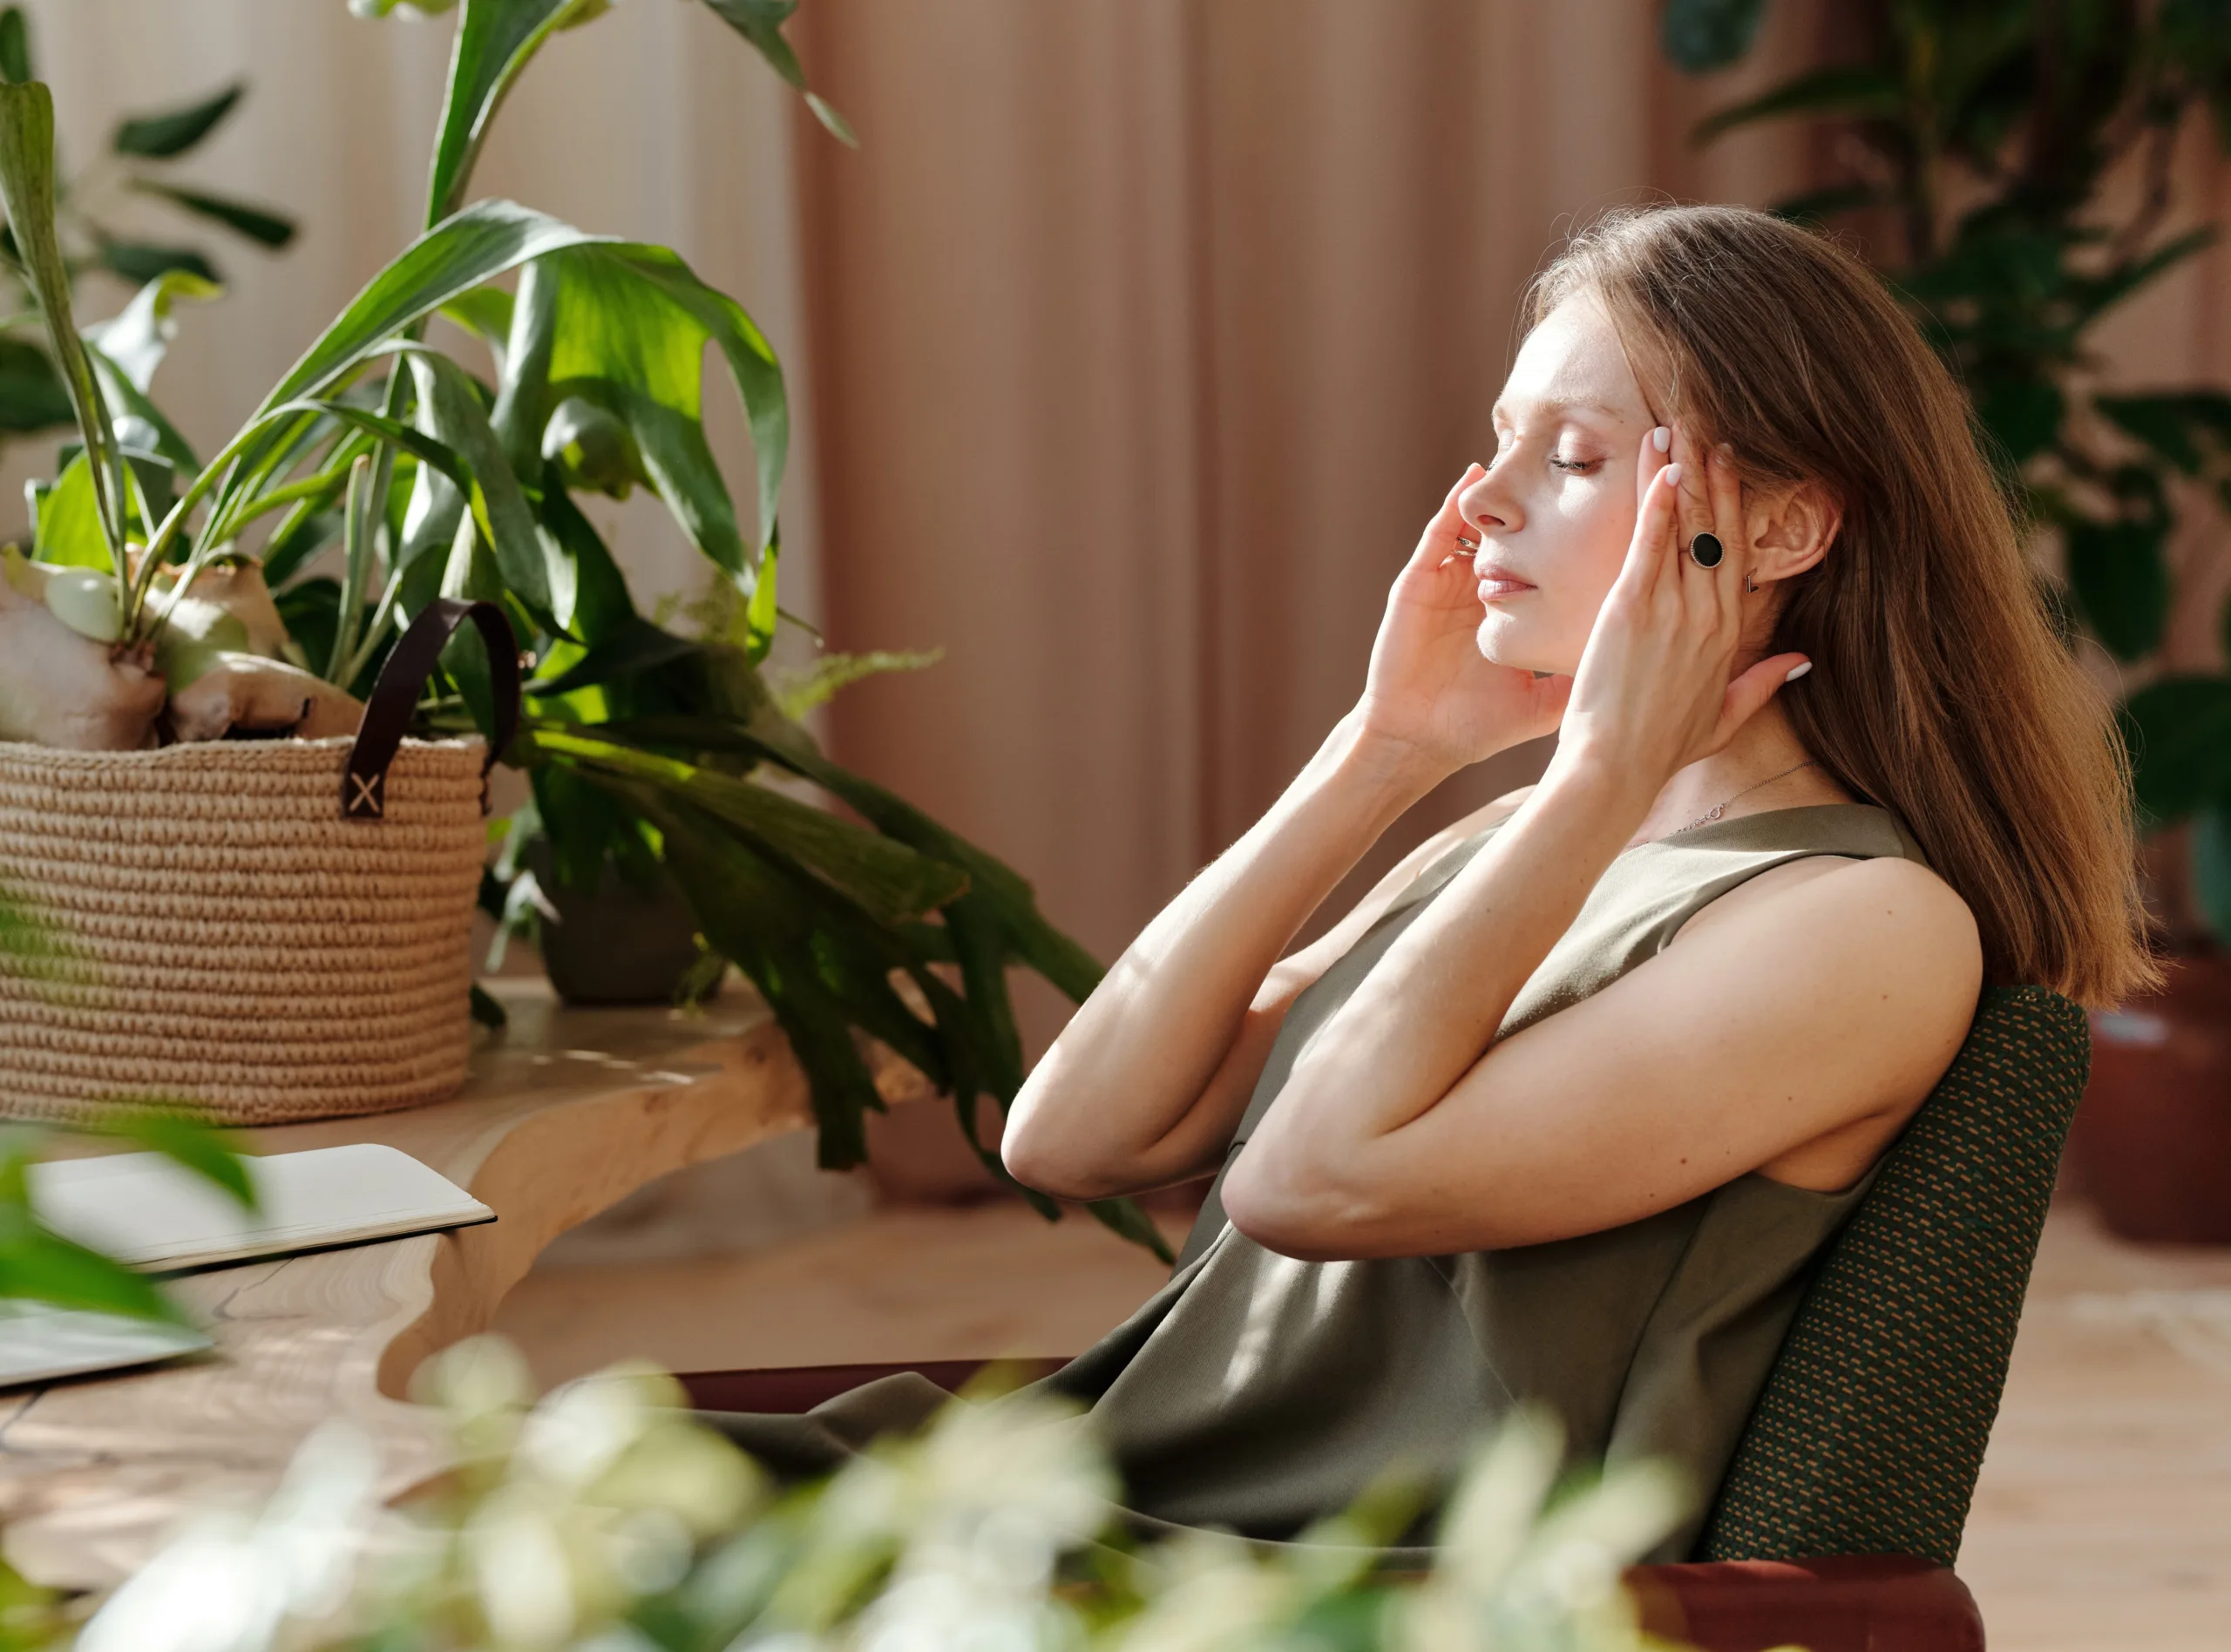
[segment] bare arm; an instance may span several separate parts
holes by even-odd
[[[1001,1152],[1007,1168],[1023,1184],[1065,1197],[1095,1198],[1182,1181],[1219,1165],[1285,1013],[1296,996],[1342,953],[1422,866],[1475,823],[1463,823],[1414,851],[1326,937],[1280,961],[1296,932],[1391,823],[1450,772],[1554,728],[1569,680],[1545,680],[1482,661],[1471,638],[1480,613],[1469,563],[1458,543],[1457,493],[1480,473],[1473,469],[1453,489],[1394,586],[1364,696],[1272,809],[1160,913],[1124,953],[1034,1069],[1010,1112]],[[1385,682],[1391,660],[1414,674],[1421,660],[1448,680],[1397,706]],[[1409,701],[1427,705],[1431,727],[1403,715]]]
[[[1517,993],[1574,917],[1606,866],[1641,827],[1668,775],[1720,748],[1784,684],[1800,656],[1773,656],[1737,673],[1740,582],[1750,561],[1731,472],[1711,463],[1715,524],[1729,551],[1717,579],[1676,548],[1674,477],[1653,475],[1625,565],[1589,638],[1550,771],[1512,820],[1400,938],[1304,1054],[1228,1175],[1223,1199],[1234,1226],[1268,1248],[1306,1259],[1433,1254],[1541,1242],[1631,1222],[1755,1169],[1824,1191],[1848,1184],[1888,1142],[1952,1059],[1972,1012],[1982,965],[1973,918],[1956,893],[1924,869],[1895,860],[1779,868],[1705,910],[1666,951],[1591,997],[1498,1044],[1495,1037]]]
[[[1443,1254],[1543,1242],[1635,1222],[1754,1170],[1821,1192],[1848,1186],[1889,1144],[1957,1053],[1980,985],[1981,958],[1973,919],[1956,895],[1926,869],[1900,860],[1803,863],[1765,875],[1699,914],[1670,948],[1604,990],[1498,1044],[1493,1034],[1513,997],[1585,896],[1573,866],[1617,852],[1616,841],[1580,850],[1590,824],[1625,812],[1590,785],[1559,775],[1545,785],[1394,946],[1311,1046],[1233,1167],[1224,1200],[1234,1225],[1268,1248],[1306,1259]]]
[[[1271,810],[1170,903],[1121,957],[1031,1074],[1010,1113],[1002,1149],[1007,1167],[1026,1185],[1071,1197],[1098,1197],[1183,1181],[1218,1163],[1289,1005],[1324,968],[1333,936],[1280,961],[1296,931],[1421,790],[1405,772],[1360,741],[1346,719]],[[1336,936],[1369,923],[1360,907]],[[1363,904],[1383,907],[1389,892]]]

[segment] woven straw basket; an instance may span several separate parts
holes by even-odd
[[[473,618],[491,643],[500,709],[516,710],[516,675],[508,629],[489,605],[442,602],[397,647],[355,739],[209,741],[132,753],[91,753],[0,743],[0,886],[51,931],[59,955],[48,968],[0,973],[0,1116],[85,1122],[119,1107],[186,1100],[224,1123],[269,1123],[388,1111],[445,1099],[464,1084],[470,1047],[470,929],[485,850],[484,741],[402,739],[417,687],[457,623]]]

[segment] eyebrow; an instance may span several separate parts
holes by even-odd
[[[1624,416],[1620,410],[1604,403],[1590,401],[1552,401],[1538,404],[1544,413],[1557,415],[1573,412],[1590,412],[1617,419]],[[1489,410],[1491,418],[1506,416],[1504,403],[1499,399]]]

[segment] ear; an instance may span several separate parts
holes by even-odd
[[[1779,492],[1754,496],[1749,503],[1747,528],[1754,556],[1754,577],[1761,583],[1791,579],[1817,565],[1828,551],[1841,525],[1842,510],[1827,489],[1815,483],[1805,483]]]

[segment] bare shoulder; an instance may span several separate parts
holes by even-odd
[[[1983,981],[1980,932],[1968,904],[1945,880],[1922,863],[1894,857],[1863,859],[1814,856],[1761,873],[1705,908],[1684,927],[1672,946],[1736,944],[1780,970],[1800,957],[1826,967],[1854,990],[1868,986],[1867,1002],[1898,1006],[1897,1018],[1914,1032],[1927,1026],[1963,1035]],[[1838,1012],[1864,1015],[1858,992],[1841,996]]]

